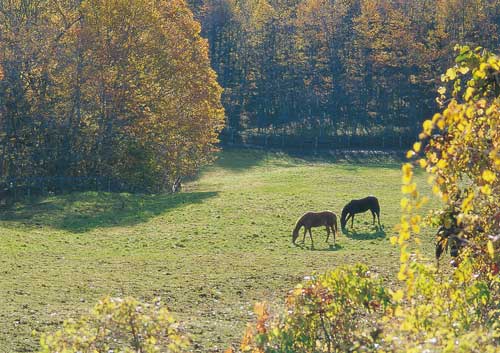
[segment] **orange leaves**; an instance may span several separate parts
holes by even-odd
[[[256,327],[258,334],[262,334],[266,333],[267,329],[266,327],[269,316],[267,305],[264,303],[258,303],[260,302],[256,303],[254,307],[254,311],[257,316],[257,320]]]

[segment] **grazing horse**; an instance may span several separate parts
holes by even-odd
[[[292,241],[294,245],[299,235],[299,230],[304,226],[304,231],[303,244],[305,240],[306,233],[308,230],[311,240],[312,247],[314,247],[312,235],[311,228],[314,227],[326,226],[327,233],[327,237],[326,242],[328,242],[330,234],[330,229],[333,233],[334,243],[335,244],[335,240],[336,233],[338,229],[337,224],[337,218],[336,214],[330,211],[324,211],[320,212],[308,212],[303,215],[297,222],[292,234]]]
[[[343,208],[340,221],[342,229],[345,229],[347,223],[349,218],[351,217],[351,227],[353,227],[354,218],[354,214],[366,212],[367,210],[371,211],[373,218],[373,224],[375,224],[375,215],[377,216],[379,228],[380,226],[380,208],[379,203],[377,198],[373,196],[369,196],[362,199],[356,200],[352,200]]]

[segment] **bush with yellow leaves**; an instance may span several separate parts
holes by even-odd
[[[123,299],[106,297],[100,301],[89,315],[82,316],[78,321],[69,320],[64,323],[63,328],[51,334],[44,334],[41,338],[41,349],[40,353],[71,352],[92,353],[97,352],[130,352],[153,353],[162,352],[166,353],[183,352],[189,345],[189,339],[184,335],[168,310],[157,303],[153,305],[141,303],[133,298],[127,298]]]

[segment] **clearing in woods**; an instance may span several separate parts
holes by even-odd
[[[399,265],[399,250],[388,241],[400,216],[400,160],[377,154],[356,158],[301,158],[279,153],[245,150],[229,150],[221,153],[217,164],[204,170],[200,177],[183,185],[183,192],[175,195],[138,195],[86,192],[46,198],[30,205],[18,205],[1,213],[0,230],[1,271],[0,280],[0,352],[31,352],[38,348],[37,332],[56,329],[64,319],[77,316],[88,310],[104,295],[131,296],[148,301],[161,297],[194,337],[193,350],[202,352],[221,351],[241,338],[247,322],[252,319],[253,303],[264,300],[280,306],[289,289],[313,272],[323,272],[339,265],[363,262],[389,282],[393,281]],[[306,237],[306,247],[291,245],[291,232],[298,217],[308,210],[333,210],[340,218],[341,208],[350,200],[371,194],[380,198],[383,231],[375,230],[370,212],[355,216],[355,233],[338,235],[336,248],[325,243],[325,228],[312,229],[316,249],[309,250],[310,240]],[[431,230],[427,230],[426,252],[432,257]],[[417,177],[425,185],[424,174]]]

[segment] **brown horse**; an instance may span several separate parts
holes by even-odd
[[[292,241],[294,245],[299,235],[299,230],[304,226],[304,231],[303,244],[305,241],[305,237],[308,230],[311,240],[312,247],[314,247],[311,229],[312,227],[316,227],[325,226],[327,231],[327,235],[326,242],[328,242],[330,234],[330,229],[333,233],[334,245],[336,240],[336,233],[338,229],[337,224],[337,218],[336,214],[330,211],[324,211],[320,212],[306,212],[303,216],[299,218],[294,229],[292,233]]]

